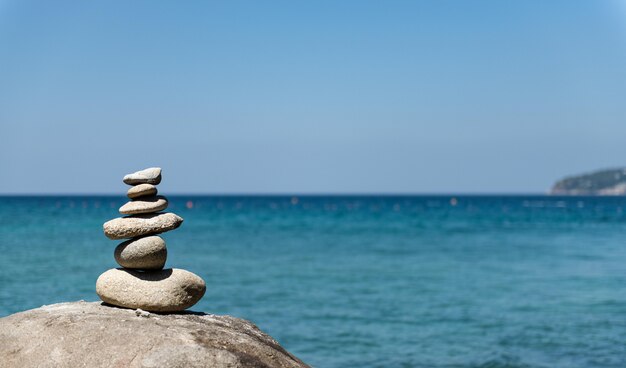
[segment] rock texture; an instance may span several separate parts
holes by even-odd
[[[615,169],[608,169],[567,177],[556,182],[550,190],[550,194],[555,195],[583,195],[587,196],[594,195],[604,196],[617,195],[626,195],[626,168],[619,168]]]
[[[99,276],[96,285],[96,293],[104,302],[118,306],[130,308],[139,308],[150,311],[159,312],[175,312],[182,311],[198,302],[202,297],[206,290],[205,282],[198,276],[188,271],[180,269],[166,269],[159,271],[143,272],[127,269],[110,269]]]
[[[120,207],[119,212],[127,215],[149,213],[158,212],[166,209],[168,205],[168,202],[166,198],[162,196],[151,196],[147,197],[142,197],[136,200],[130,201]]]
[[[157,187],[151,184],[139,184],[128,189],[127,193],[127,197],[131,199],[132,199],[144,196],[152,196],[157,194]]]
[[[124,176],[123,182],[129,185],[145,184],[149,184],[158,185],[161,181],[161,168],[156,167],[152,167],[135,172]]]
[[[120,218],[116,218],[107,222],[103,226],[104,233],[107,237],[114,240],[121,239],[125,239],[147,235],[160,233],[172,230],[178,228],[183,222],[182,218],[172,213],[157,213],[155,214],[147,214],[137,215]]]
[[[277,368],[300,368],[308,366],[285,350],[272,338],[247,321],[231,317],[192,313],[163,315],[106,306],[99,303],[75,302],[50,305],[19,313],[0,319],[0,365],[5,368],[76,367],[180,368],[221,367],[243,368],[252,367]]]
[[[167,248],[164,240],[158,236],[147,236],[145,237],[132,239],[122,243],[117,246],[114,252],[115,261],[122,267],[133,269],[142,269],[146,270],[157,269],[162,269],[167,259]]]

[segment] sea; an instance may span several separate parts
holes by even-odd
[[[191,310],[217,314],[226,314],[250,320],[299,358],[315,367],[482,367],[486,368],[559,367],[626,367],[626,197],[475,196],[205,196],[171,195],[169,209],[185,219],[180,229],[163,234],[168,246],[167,267],[185,268],[199,275],[207,282],[207,294]],[[77,300],[98,301],[94,285],[100,273],[117,266],[112,253],[118,242],[106,239],[101,224],[120,215],[116,211],[127,200],[122,196],[1,196],[0,201],[0,317],[48,304]]]

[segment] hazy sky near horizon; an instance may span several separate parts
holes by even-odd
[[[0,0],[0,193],[123,193],[122,175],[155,164],[164,168],[163,193],[487,193],[544,192],[560,176],[626,164],[626,0],[586,1],[567,0],[471,1],[186,1],[58,1]]]

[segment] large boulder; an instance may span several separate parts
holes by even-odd
[[[0,319],[0,361],[3,368],[16,367],[22,368],[37,367],[162,367],[166,368],[223,367],[307,367],[307,365],[281,347],[273,338],[259,330],[254,324],[238,318],[190,312],[175,314],[156,314],[138,310],[116,308],[97,302],[85,302],[81,301],[50,305],[14,314]]]

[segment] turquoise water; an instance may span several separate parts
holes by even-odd
[[[626,198],[586,198],[469,196],[451,197],[214,197],[172,196],[170,210],[186,219],[180,229],[164,234],[169,250],[168,266],[189,269],[207,280],[207,295],[192,309],[209,313],[228,314],[251,320],[308,364],[324,367],[626,367]],[[0,197],[0,316],[46,304],[75,300],[97,300],[94,281],[105,270],[116,266],[112,253],[116,243],[102,235],[102,223],[114,217],[126,198],[121,197]]]

